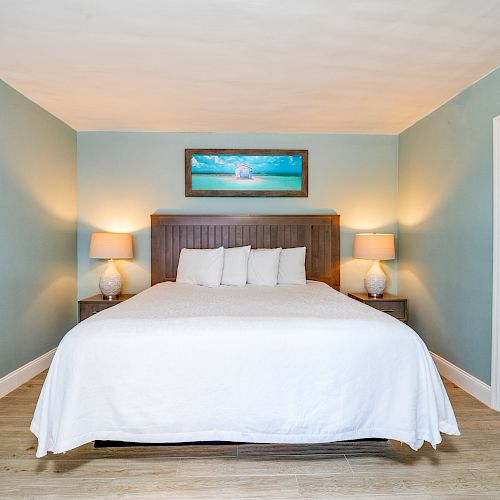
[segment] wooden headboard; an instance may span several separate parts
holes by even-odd
[[[316,215],[182,215],[155,214],[151,216],[151,285],[161,282],[175,280],[180,252],[182,248],[203,248],[232,247],[250,245],[254,248],[271,248],[280,247],[284,248],[306,246],[306,278],[324,282],[338,289],[340,284],[340,240],[339,215],[334,214]]]

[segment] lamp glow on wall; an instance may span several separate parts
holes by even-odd
[[[353,251],[353,258],[369,259],[374,261],[365,278],[365,287],[370,297],[382,297],[386,286],[387,281],[386,276],[380,266],[379,260],[391,260],[395,258],[394,234],[368,233],[360,233],[355,235]]]
[[[121,276],[115,265],[114,259],[129,259],[133,257],[132,235],[125,233],[116,233],[94,232],[91,237],[90,248],[89,254],[91,258],[102,259],[107,259],[108,263],[104,271],[100,276],[99,287],[104,298],[110,300],[118,298],[121,290],[122,284]]]

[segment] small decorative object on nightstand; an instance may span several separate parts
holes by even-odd
[[[365,287],[370,297],[382,297],[386,286],[386,277],[378,262],[381,260],[391,260],[395,258],[394,234],[365,233],[355,234],[353,253],[353,258],[365,259],[369,259],[374,261],[365,278]]]
[[[103,299],[103,295],[99,294],[78,301],[79,307],[79,322],[80,322],[97,313],[103,310],[116,305],[134,296],[134,294],[125,294],[121,295],[116,299],[108,300],[110,299]]]
[[[108,259],[108,263],[99,280],[99,286],[103,297],[110,300],[117,299],[120,293],[122,284],[121,276],[115,266],[114,259],[129,259],[133,257],[132,238],[131,234],[121,233],[110,233],[96,232],[92,234],[89,255],[91,258],[104,259]]]
[[[408,319],[408,314],[407,299],[399,296],[387,293],[384,294],[383,298],[375,298],[370,296],[366,293],[359,292],[349,292],[348,296],[356,300],[364,303],[372,307],[388,314],[406,323]]]

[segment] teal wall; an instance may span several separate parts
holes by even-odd
[[[492,119],[500,113],[500,68],[481,80],[402,133],[399,140],[399,291],[410,299],[410,324],[423,338],[431,350],[485,382],[490,384],[491,352],[492,242],[492,178],[493,144]]]
[[[98,292],[98,278],[103,266],[102,262],[89,260],[88,249],[90,234],[95,230],[132,232],[135,236],[136,256],[132,261],[121,261],[119,265],[126,280],[125,291],[139,291],[150,285],[150,214],[156,211],[194,213],[298,213],[335,211],[341,214],[342,234],[342,258],[341,281],[343,289],[363,290],[363,277],[370,265],[370,261],[352,260],[352,239],[355,232],[368,230],[396,232],[397,176],[397,154],[398,138],[394,135],[241,133],[149,133],[83,132],[78,134],[78,291],[80,298]],[[184,149],[196,147],[257,148],[293,148],[309,150],[309,198],[184,198]],[[395,261],[385,265],[391,281],[389,290],[396,291]]]
[[[76,132],[4,83],[0,80],[0,226],[1,230],[0,263],[0,377],[54,348],[76,319]]]

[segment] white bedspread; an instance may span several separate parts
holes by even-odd
[[[143,442],[228,441],[290,443],[315,443],[364,438],[393,438],[418,449],[425,440],[436,446],[441,440],[440,433],[459,434],[453,410],[429,352],[416,333],[398,320],[338,293],[322,283],[310,282],[304,286],[261,287],[257,286],[208,288],[186,284],[164,283],[147,290],[78,324],[61,341],[42,390],[30,429],[38,438],[37,456],[42,457],[49,451],[64,452],[95,439]]]

